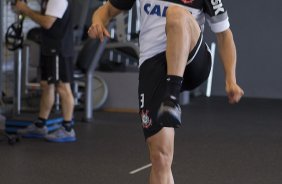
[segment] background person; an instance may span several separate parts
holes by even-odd
[[[29,8],[25,2],[21,1],[17,1],[15,8],[30,18],[41,26],[41,55],[40,59],[41,75],[41,85],[42,93],[40,103],[40,109],[38,119],[31,125],[25,129],[19,130],[19,133],[28,137],[45,137],[47,140],[55,142],[69,142],[77,140],[73,126],[73,118],[74,100],[71,88],[71,84],[73,77],[73,55],[74,51],[73,40],[73,28],[71,10],[72,0],[42,0],[40,13]],[[46,126],[46,121],[48,118],[54,104],[55,94],[55,89],[59,94],[61,101],[63,118],[62,127],[50,134],[48,134],[48,130]]]

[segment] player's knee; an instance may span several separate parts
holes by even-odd
[[[56,88],[57,91],[61,96],[66,97],[72,96],[72,92],[69,84],[59,83]]]
[[[151,159],[152,164],[155,168],[162,169],[169,169],[171,168],[172,160],[172,156],[173,158],[172,154],[164,152],[158,151],[153,151],[155,152],[151,152],[150,157],[150,161]]]
[[[187,22],[188,24],[188,19],[192,18],[191,17],[187,12],[188,11],[183,8],[178,6],[171,6],[167,9],[166,14],[166,27],[169,28],[175,28],[181,26],[186,26]]]
[[[40,83],[40,87],[43,88],[47,88],[48,87],[48,83],[45,81],[41,81]]]
[[[42,91],[53,91],[54,89],[54,85],[52,84],[47,84],[49,83],[45,81],[41,81],[40,83],[40,87]]]

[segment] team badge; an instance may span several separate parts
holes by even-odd
[[[180,0],[185,4],[190,4],[195,0]]]
[[[149,111],[147,110],[145,111],[143,110],[140,112],[142,123],[143,128],[148,128],[152,125],[152,121],[148,115]]]

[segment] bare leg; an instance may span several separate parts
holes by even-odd
[[[48,128],[44,125],[46,125],[46,121],[48,118],[54,103],[54,84],[52,84],[48,85],[47,81],[42,81],[40,82],[41,88],[41,95],[39,111],[38,118],[37,120],[33,122],[34,123],[30,125],[23,129],[19,129],[18,132],[21,135],[32,138],[36,137],[39,138],[45,137],[48,133]]]
[[[41,118],[48,119],[50,113],[52,109],[54,102],[54,84],[50,84],[48,85],[47,81],[41,81],[41,88],[42,92],[40,102],[40,106],[39,117]]]
[[[45,140],[52,142],[61,142],[59,143],[67,142],[71,142],[76,141],[76,137],[75,132],[73,128],[72,117],[73,119],[73,114],[74,102],[72,93],[71,88],[69,83],[64,83],[60,82],[56,85],[56,89],[59,94],[61,101],[62,108],[62,112],[64,120],[61,127],[55,131],[45,136]]]
[[[167,45],[166,55],[168,68],[167,73],[169,75],[183,76],[189,53],[193,49],[197,42],[200,35],[200,29],[198,24],[191,14],[186,10],[180,7],[176,6],[172,6],[167,9],[166,18],[167,22],[166,23]]]
[[[173,128],[163,128],[161,131],[149,138],[148,138],[147,142],[149,149],[150,154],[150,158],[152,165],[150,176],[150,184],[174,184],[174,181],[171,168],[173,158],[174,146],[174,135],[175,133]]]
[[[72,121],[73,115],[74,104],[74,100],[70,85],[70,83],[64,83],[60,82],[56,88],[60,96],[62,105],[62,109],[63,117],[65,121]]]
[[[200,35],[200,30],[199,26],[191,14],[186,10],[178,6],[172,6],[167,9],[166,16],[166,23],[167,45],[166,53],[167,63],[167,89],[165,97],[165,101],[161,106],[159,120],[165,127],[158,133],[148,139],[148,143],[150,152],[150,156],[152,164],[152,168],[150,178],[150,184],[174,184],[174,182],[171,167],[173,158],[174,146],[174,135],[175,133],[173,128],[165,128],[168,127],[179,127],[181,112],[177,106],[178,99],[181,87],[182,79],[186,66],[189,54],[196,44]],[[170,112],[175,112],[171,116]]]
[[[167,66],[166,89],[163,101],[159,109],[158,118],[163,127],[173,127],[177,128],[181,126],[181,111],[179,103],[179,97],[182,85],[183,77],[187,62],[189,54],[196,45],[200,35],[200,28],[198,24],[192,15],[185,9],[181,7],[177,6],[171,6],[167,9],[166,16],[166,25],[167,45],[166,52]]]

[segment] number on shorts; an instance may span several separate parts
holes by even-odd
[[[144,108],[144,93],[140,94],[140,99],[141,105],[140,103],[140,108]]]

